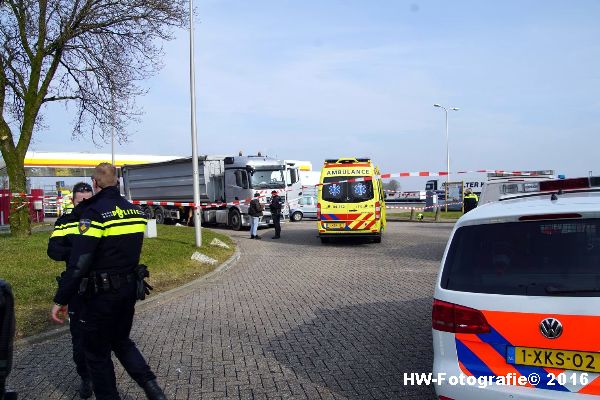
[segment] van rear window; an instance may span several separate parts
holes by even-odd
[[[373,183],[372,181],[353,182],[339,182],[359,177],[341,176],[337,176],[333,177],[325,177],[323,183],[335,182],[322,187],[322,199],[329,202],[348,203],[356,203],[370,200],[374,198]]]
[[[600,296],[600,219],[565,220],[559,220],[490,224],[460,227],[455,233],[447,256],[442,274],[441,285],[445,289],[468,292],[513,295],[546,296]]]

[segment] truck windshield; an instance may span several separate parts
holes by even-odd
[[[449,250],[442,275],[441,286],[446,289],[459,291],[509,295],[550,296],[600,296],[600,269],[600,219],[580,219],[487,224],[461,227],[456,232]]]
[[[356,203],[370,200],[374,198],[373,184],[372,181],[348,182],[334,183],[337,182],[358,178],[360,177],[339,176],[324,178],[324,183],[335,182],[324,186],[323,185],[322,194],[323,200],[331,202],[344,203]]]
[[[285,187],[284,176],[282,170],[255,170],[251,176],[251,184],[252,188],[257,189],[280,188]]]

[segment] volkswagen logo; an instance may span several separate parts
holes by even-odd
[[[563,330],[563,326],[560,321],[554,318],[545,318],[540,324],[540,330],[543,336],[549,339],[555,339],[561,336]]]

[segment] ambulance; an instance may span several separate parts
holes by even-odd
[[[317,213],[319,237],[323,243],[327,243],[331,238],[340,237],[365,237],[372,238],[374,242],[380,243],[386,227],[384,190],[381,179],[377,178],[380,174],[379,169],[372,163],[370,158],[341,158],[325,160],[317,193]]]

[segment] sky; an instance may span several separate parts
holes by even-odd
[[[318,171],[324,159],[345,156],[370,156],[383,172],[446,171],[446,138],[444,110],[433,107],[434,102],[461,110],[449,112],[449,143],[451,170],[504,169],[510,170],[553,169],[568,176],[587,176],[589,170],[599,172],[597,151],[600,147],[600,1],[483,1],[319,0],[197,0],[195,33],[198,154],[264,153],[283,159],[309,160]],[[128,125],[128,142],[118,144],[117,153],[191,156],[188,31],[180,30],[173,41],[164,44],[164,68],[146,83],[149,93],[137,100],[145,112],[140,122]],[[71,138],[71,114],[62,106],[53,105],[45,111],[47,129],[36,134],[30,150],[110,152],[110,144],[95,145],[90,139]],[[402,189],[415,189],[415,181],[401,181]]]

